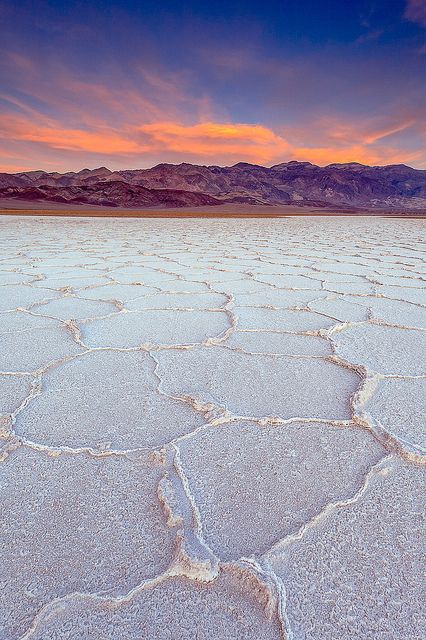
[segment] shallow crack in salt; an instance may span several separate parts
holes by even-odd
[[[168,525],[180,527],[178,534],[178,551],[169,572],[177,576],[183,575],[189,578],[209,582],[217,578],[219,571],[219,559],[208,546],[203,535],[203,527],[199,511],[181,463],[179,446],[173,444],[170,452],[171,460],[168,466],[168,470],[158,486],[158,496],[168,517]]]
[[[302,540],[307,532],[312,528],[316,527],[323,519],[327,517],[336,510],[343,509],[358,502],[366,492],[373,477],[377,475],[386,476],[389,470],[388,462],[393,459],[391,455],[387,455],[369,469],[360,487],[353,495],[346,499],[328,503],[325,507],[310,520],[306,522],[294,533],[292,533],[273,544],[263,556],[261,560],[265,559],[270,562],[271,558],[275,555],[280,554],[290,545]]]
[[[361,613],[351,622],[343,579],[335,584],[328,565],[334,528],[342,527],[344,543],[365,513],[372,567],[378,566],[381,581],[376,590],[388,605],[393,636],[409,640],[393,611],[387,564],[374,551],[375,530],[390,558],[394,548],[402,548],[404,563],[398,567],[400,578],[416,595],[419,564],[405,559],[415,557],[409,523],[418,528],[418,513],[398,496],[418,493],[425,460],[424,406],[425,368],[426,251],[423,221],[352,218],[291,218],[280,220],[135,220],[2,217],[0,221],[3,255],[0,261],[0,390],[3,402],[0,408],[0,488],[10,473],[17,480],[6,486],[11,509],[2,520],[11,529],[10,544],[28,535],[34,556],[27,558],[25,543],[16,549],[18,563],[27,562],[34,580],[28,589],[13,576],[18,606],[6,609],[9,639],[83,638],[85,619],[93,635],[101,632],[105,638],[164,637],[178,618],[186,623],[174,633],[191,639],[204,626],[217,638],[327,638],[328,597],[319,581],[313,592],[309,583],[327,575],[340,617],[334,624],[342,640],[350,640],[354,624],[363,625],[366,618],[377,639],[384,637],[375,592],[370,590],[369,574],[361,561],[350,606]],[[79,521],[71,531],[62,530],[52,507],[65,490],[61,508],[82,514],[92,486],[99,486],[96,508],[108,510],[106,489],[99,480],[112,468],[139,474],[144,464],[155,479],[146,496],[147,478],[126,485],[126,473],[114,475],[109,496],[117,495],[118,511],[131,499],[132,511],[124,509],[110,565],[88,576]],[[147,546],[162,567],[143,579],[139,578],[148,565],[138,557],[139,547],[129,568],[124,528],[134,527],[136,539],[150,522],[140,514],[152,508],[158,528]],[[64,535],[76,557],[58,594],[53,576],[62,570],[68,551],[61,550],[43,601],[39,593],[47,578],[37,563],[38,552]],[[20,501],[31,523],[46,512],[49,536],[34,542],[31,532],[9,517]],[[385,530],[374,515],[381,492],[387,501],[383,521],[393,509],[391,486],[396,493],[395,508],[402,517]],[[77,497],[71,494],[88,468],[97,470]],[[104,546],[101,531],[94,522],[87,528],[95,545]],[[322,564],[308,582],[305,558]],[[25,500],[10,501],[9,492],[25,488]],[[412,618],[418,615],[414,598],[407,603]],[[19,614],[26,602],[33,613]],[[309,556],[311,544],[317,545],[317,555]]]

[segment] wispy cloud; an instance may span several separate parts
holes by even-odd
[[[153,148],[180,154],[184,157],[188,155],[213,161],[217,158],[230,161],[237,161],[242,159],[258,163],[266,163],[289,152],[290,147],[287,141],[265,126],[240,123],[205,122],[187,126],[174,122],[161,122],[142,126],[141,130],[146,134]]]
[[[384,31],[383,29],[377,29],[375,30],[371,30],[361,35],[356,39],[355,43],[358,44],[362,44],[376,41],[383,35]]]
[[[162,158],[177,161],[189,160],[195,162],[228,164],[242,160],[260,164],[269,164],[288,159],[308,160],[320,164],[354,161],[371,164],[406,162],[425,159],[416,151],[408,152],[397,147],[380,144],[385,138],[404,130],[409,125],[408,121],[392,127],[384,126],[357,127],[344,121],[332,120],[317,122],[320,133],[316,132],[308,143],[305,136],[295,135],[294,131],[287,137],[263,125],[226,122],[203,122],[190,125],[171,120],[123,127],[118,130],[101,124],[88,129],[74,129],[63,127],[59,122],[43,118],[36,122],[23,116],[9,116],[1,120],[0,137],[4,140],[33,146],[33,157],[45,151],[54,151],[62,153],[64,159],[85,158],[80,163],[87,165],[91,157],[128,166],[147,165],[146,159]]]
[[[38,123],[32,122],[23,117],[10,116],[2,118],[0,126],[0,135],[5,139],[9,138],[18,141],[32,142],[44,145],[53,149],[68,151],[84,151],[90,153],[96,153],[114,155],[123,155],[141,153],[145,150],[143,146],[121,132],[102,126],[95,127],[91,130],[62,128],[58,122],[41,119]]]
[[[426,28],[426,0],[407,0],[405,11],[405,18],[410,21],[418,24]]]
[[[73,169],[104,164],[113,168],[141,167],[164,161],[228,164],[245,161],[268,165],[291,159],[306,160],[320,164],[355,161],[372,164],[403,162],[426,166],[426,132],[424,126],[426,111],[421,100],[407,94],[401,101],[398,81],[391,87],[392,101],[384,97],[373,113],[351,114],[348,95],[370,97],[376,79],[360,73],[354,88],[349,81],[342,87],[349,92],[344,102],[331,109],[329,98],[337,89],[332,72],[320,71],[310,62],[268,58],[258,59],[236,48],[204,52],[203,65],[234,92],[231,97],[220,88],[216,93],[212,82],[208,91],[197,83],[192,70],[166,68],[158,62],[135,61],[124,75],[122,67],[111,64],[97,75],[74,70],[61,56],[27,55],[21,52],[3,51],[0,61],[0,70],[6,81],[2,83],[7,89],[0,96],[0,164],[16,171],[26,168]],[[235,95],[243,85],[246,93]]]

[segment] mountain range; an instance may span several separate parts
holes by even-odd
[[[291,161],[267,167],[242,162],[228,167],[196,165],[185,163],[175,165],[165,163],[146,169],[112,171],[105,167],[65,173],[38,171],[15,173],[0,173],[0,199],[86,205],[127,208],[212,206],[221,204],[282,205],[317,207],[329,209],[411,211],[426,210],[426,170],[415,169],[402,164],[383,166],[370,166],[357,163],[333,164],[323,167],[306,162]]]

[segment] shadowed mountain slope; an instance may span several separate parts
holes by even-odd
[[[170,207],[205,206],[233,203],[269,205],[317,206],[330,208],[347,207],[358,209],[426,210],[426,171],[411,168],[405,165],[369,166],[356,163],[334,164],[322,167],[306,162],[290,161],[269,168],[246,163],[239,163],[231,167],[203,166],[188,164],[161,164],[149,169],[111,171],[105,167],[61,174],[56,172],[33,171],[14,174],[0,173],[0,198],[131,208],[138,207]]]

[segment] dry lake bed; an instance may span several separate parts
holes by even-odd
[[[426,262],[425,224],[423,220],[346,217],[251,220],[32,218],[0,218],[0,553],[0,640],[281,640],[424,640],[426,634],[424,571],[425,566]]]

